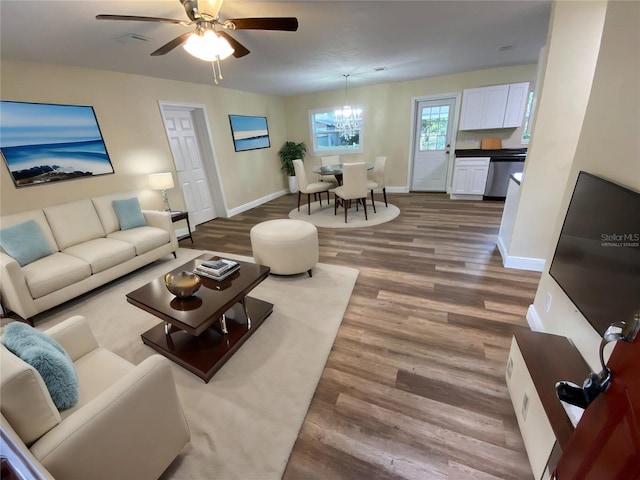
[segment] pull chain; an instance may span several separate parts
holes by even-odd
[[[218,79],[222,80],[223,78],[221,71],[220,61],[218,56],[217,55],[215,60],[211,62],[213,72],[214,82],[217,86],[219,84]],[[217,73],[216,70],[216,64],[217,66]]]
[[[220,61],[220,57],[218,56],[216,56],[216,60],[218,68],[219,75],[219,79],[222,80],[223,78],[221,71]]]

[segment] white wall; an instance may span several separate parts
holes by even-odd
[[[175,180],[175,169],[162,121],[159,101],[185,103],[202,105],[206,108],[225,197],[226,208],[230,210],[286,189],[286,178],[281,171],[277,150],[286,139],[284,105],[281,97],[254,94],[214,86],[174,81],[108,71],[43,64],[2,61],[0,73],[3,100],[86,105],[93,105],[116,174],[20,188],[15,188],[5,165],[0,167],[0,213],[5,214],[122,190],[145,190],[147,186],[146,174],[163,171],[173,171]],[[272,148],[235,153],[227,114],[259,115],[267,117]],[[170,204],[175,208],[184,208],[184,203],[179,187],[168,191]],[[155,203],[149,208],[162,208],[160,193],[148,191],[146,197]]]
[[[0,215],[121,190],[146,190],[146,173],[175,170],[160,114],[159,101],[202,105],[206,108],[224,195],[226,212],[233,213],[283,193],[287,190],[286,178],[281,170],[277,152],[285,140],[304,141],[311,147],[308,124],[308,109],[341,106],[344,101],[344,90],[289,97],[266,96],[211,86],[92,69],[2,60],[0,72],[3,100],[90,105],[94,107],[116,174],[16,189],[5,167],[0,168]],[[373,86],[350,88],[350,101],[365,106],[365,151],[361,158],[370,158],[383,154],[389,156],[390,185],[406,188],[409,166],[412,100],[417,97],[461,91],[465,88],[535,80],[535,64],[484,70],[405,82],[385,83]],[[271,148],[244,152],[234,152],[227,114],[264,115],[268,118]],[[499,133],[505,135],[505,146],[520,146],[521,129],[509,129]],[[459,143],[458,148],[477,148],[481,137],[496,136],[497,131],[474,132],[475,141]],[[179,187],[168,192],[172,208],[185,208]],[[162,208],[159,192],[147,191],[143,198],[149,198],[149,208]],[[307,158],[308,168],[320,160],[311,153]],[[460,132],[462,138],[470,133]]]
[[[426,78],[412,81],[385,83],[371,86],[357,87],[357,81],[349,81],[349,104],[363,106],[363,125],[364,153],[348,155],[349,161],[370,160],[379,155],[387,155],[388,187],[407,188],[412,121],[411,116],[414,99],[420,97],[459,92],[467,88],[527,81],[533,83],[536,75],[536,65],[521,65],[460,73],[453,75]],[[315,109],[341,107],[346,99],[344,90],[292,96],[285,98],[288,139],[297,142],[304,141],[310,149],[304,162],[309,173],[312,166],[321,164],[319,159],[311,150],[312,143],[309,130],[308,111]],[[521,147],[522,129],[487,130],[470,132],[459,132],[456,148],[480,148],[480,138],[505,136],[504,147]],[[471,135],[475,138],[470,142],[463,141]]]
[[[583,170],[608,179],[640,192],[640,2],[609,1],[607,5],[603,33],[592,86],[574,157],[568,168],[567,179],[559,206],[559,214],[553,224],[552,233],[544,245],[548,259],[553,253],[578,173]],[[549,275],[547,266],[542,275],[533,305],[534,310],[546,331],[569,337],[575,344],[594,370],[599,371],[598,348],[601,339]],[[551,308],[547,313],[544,308],[548,292],[552,297]],[[589,2],[581,2],[581,7],[590,8]]]
[[[516,216],[510,241],[506,248],[508,256],[539,260],[546,258],[556,219],[574,157],[589,97],[600,44],[606,6],[606,1],[554,2],[552,12],[546,62],[542,83],[539,87],[539,98],[524,173]]]

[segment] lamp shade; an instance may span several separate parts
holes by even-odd
[[[171,172],[165,172],[163,173],[150,174],[148,177],[149,181],[149,187],[154,190],[163,190],[175,188],[174,187],[173,177]]]

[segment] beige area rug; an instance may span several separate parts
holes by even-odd
[[[281,478],[340,325],[358,274],[357,269],[319,264],[313,270],[313,278],[304,275],[287,277],[271,276],[252,291],[251,295],[274,304],[274,311],[222,369],[206,384],[199,378],[176,365],[173,369],[178,391],[191,430],[191,441],[163,475],[162,479],[268,480]],[[177,260],[168,257],[104,287],[38,316],[35,320],[37,329],[46,329],[72,315],[81,314],[87,318],[100,344],[136,364],[156,352],[142,343],[140,334],[159,323],[159,319],[128,303],[124,295],[203,252],[180,248]],[[225,257],[252,261],[244,257],[221,254]]]
[[[289,218],[301,220],[311,223],[318,227],[333,228],[358,228],[374,226],[390,221],[397,217],[400,213],[399,208],[394,205],[390,204],[386,208],[383,201],[376,201],[376,214],[368,201],[367,205],[367,213],[368,219],[365,220],[364,211],[361,204],[357,212],[354,204],[348,211],[346,224],[344,220],[344,208],[338,207],[337,215],[334,215],[333,197],[329,206],[324,199],[321,207],[319,202],[313,202],[311,205],[311,215],[308,214],[308,208],[306,204],[300,206],[300,211],[296,208],[289,213]]]

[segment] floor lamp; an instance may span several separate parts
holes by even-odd
[[[168,200],[166,190],[174,188],[173,176],[171,172],[166,172],[162,173],[151,174],[148,176],[149,182],[149,187],[154,190],[161,190],[163,195],[165,210],[170,212],[171,210]]]

